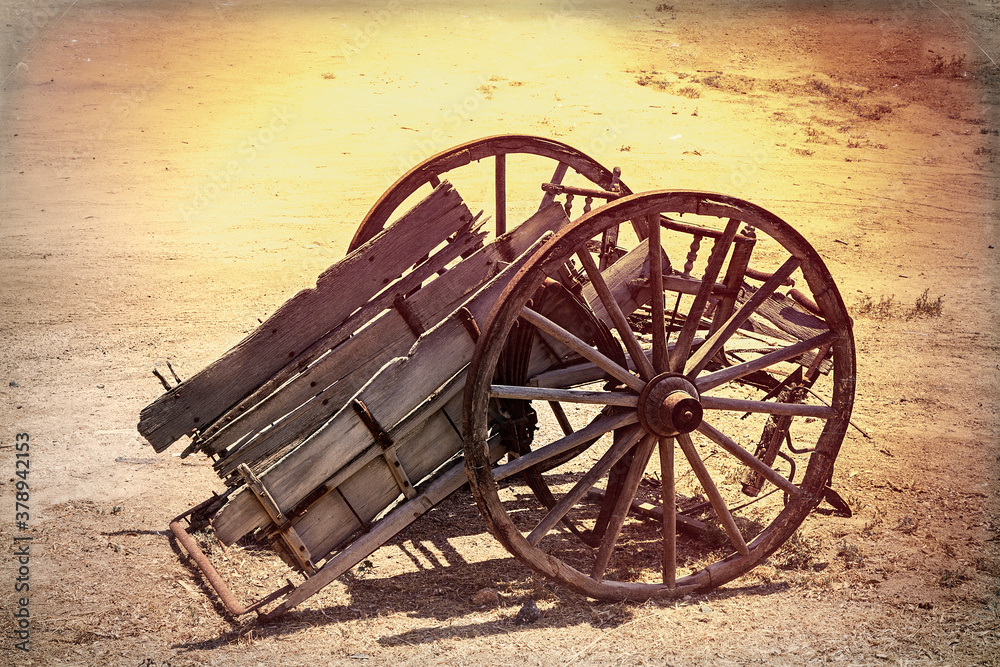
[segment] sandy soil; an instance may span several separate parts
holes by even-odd
[[[578,664],[1000,664],[1000,563],[998,559],[998,210],[1000,7],[995,0],[772,2],[750,8],[739,2],[517,2],[501,10],[487,3],[387,2],[8,1],[4,3],[0,196],[0,534],[3,544],[0,663],[21,665]],[[165,527],[170,518],[222,487],[207,461],[154,454],[134,430],[139,410],[163,391],[149,370],[169,360],[185,378],[215,359],[341,255],[369,206],[401,171],[432,153],[466,140],[506,131],[552,136],[619,167],[632,189],[681,188],[726,192],[759,203],[796,225],[825,258],[854,314],[859,355],[857,430],[846,439],[834,483],[856,511],[853,518],[810,517],[801,541],[743,579],[710,594],[667,605],[614,605],[584,600],[534,576],[491,540],[466,492],[456,495],[275,627],[224,619],[196,571],[183,562]],[[249,596],[285,572],[255,551],[217,553]],[[30,651],[16,649],[17,551],[30,535]],[[15,524],[17,433],[30,435],[30,510],[24,531]],[[907,318],[907,312],[924,292],[944,305],[940,316]],[[515,625],[514,614],[531,597],[544,613],[533,625]],[[478,608],[470,599],[483,586],[500,590],[500,604]],[[894,307],[864,311],[863,305],[891,298]]]

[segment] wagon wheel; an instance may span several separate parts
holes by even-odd
[[[422,188],[435,187],[446,177],[466,196],[478,193],[482,202],[493,216],[497,235],[503,233],[510,223],[520,222],[554,198],[552,192],[542,192],[541,184],[548,183],[572,187],[574,177],[580,185],[625,195],[632,193],[624,184],[616,183],[616,174],[582,152],[558,141],[529,135],[499,135],[467,142],[428,158],[400,176],[376,202],[359,227],[349,247],[350,252],[377,234],[394,218],[397,211],[407,210],[403,204]],[[575,208],[581,212],[585,204],[581,203]],[[583,179],[568,173],[570,168]]]
[[[705,193],[660,191],[624,197],[585,215],[551,239],[508,286],[484,326],[469,369],[465,398],[466,465],[474,496],[492,532],[509,551],[537,571],[593,598],[615,600],[672,597],[718,586],[748,571],[784,543],[825,495],[852,410],[855,362],[851,322],[832,279],[816,251],[789,225],[763,209],[736,198]],[[530,300],[546,277],[563,275],[566,263],[580,264],[589,281],[577,289],[610,324],[630,354],[632,371],[602,355],[592,346],[535,313]],[[531,452],[492,469],[484,445],[491,438],[490,405],[501,398],[560,403],[568,413],[593,407],[570,436],[540,427]],[[566,369],[544,370],[515,387],[496,384],[497,361],[517,321],[531,323],[549,339],[572,348],[586,361]],[[544,471],[547,461],[598,435],[605,436],[575,459],[545,472],[558,501],[552,509],[541,506],[514,484],[500,489],[496,480],[517,480],[516,473],[532,466]],[[646,221],[649,239],[630,238],[631,252],[602,272],[595,266],[593,240],[610,227],[632,220]],[[590,530],[592,549],[560,527],[564,516]],[[629,510],[645,508],[661,522],[632,519]],[[780,292],[797,280],[796,302]],[[712,240],[711,252],[699,252],[702,239]],[[603,502],[593,499],[604,479]],[[646,472],[655,449],[659,463]]]

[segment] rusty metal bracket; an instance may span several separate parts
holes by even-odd
[[[458,309],[457,315],[469,334],[474,343],[478,342],[481,332],[475,319],[471,312],[464,306]]]
[[[354,398],[351,403],[352,407],[358,416],[383,450],[382,454],[393,477],[401,491],[408,499],[415,497],[417,493],[398,459],[394,447],[394,442],[391,437],[380,424],[361,399]]]
[[[387,432],[383,428],[371,413],[363,401],[356,398],[351,401],[351,405],[357,415],[378,443],[383,449],[387,449],[393,446],[394,442]]]
[[[406,302],[405,296],[401,294],[397,294],[393,301],[393,308],[397,311],[413,334],[418,338],[427,330]]]
[[[238,601],[214,566],[198,545],[194,538],[181,523],[193,515],[203,510],[217,501],[217,497],[212,497],[173,519],[169,524],[169,528],[183,548],[190,556],[216,593],[228,612],[234,616],[241,616],[260,609],[271,602],[295,590],[295,586],[290,582],[285,586],[250,604],[245,606]]]
[[[277,527],[277,531],[281,538],[288,546],[288,550],[296,562],[303,571],[310,575],[316,573],[316,568],[312,561],[312,557],[308,549],[260,479],[254,474],[245,463],[238,466],[238,471],[246,481],[248,487],[264,508]]]

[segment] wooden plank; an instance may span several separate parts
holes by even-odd
[[[482,246],[482,241],[487,233],[475,225],[467,231],[462,231],[443,248],[395,282],[390,285],[347,318],[342,324],[320,339],[246,398],[222,415],[209,427],[201,431],[199,451],[213,454],[255,431],[253,425],[237,423],[241,417],[301,373],[305,372],[320,358],[352,336],[355,332],[388,308],[397,294],[409,294],[420,288],[422,284],[459,257],[466,256]],[[218,444],[213,442],[219,432],[231,428],[238,433],[226,435],[226,443]]]
[[[782,331],[800,341],[808,339],[828,331],[829,327],[824,320],[810,313],[791,298],[776,292],[755,310],[755,314],[760,316],[769,321]],[[747,286],[737,299],[741,306],[756,293],[756,289]]]
[[[387,468],[379,452],[373,452],[369,463],[339,485],[340,493],[329,493],[312,505],[307,513],[297,519],[293,525],[315,558],[321,558],[344,545],[345,540],[362,528],[355,513],[368,525],[400,497],[399,489],[386,474]],[[451,423],[461,423],[463,395],[461,390],[464,384],[458,384],[444,407],[433,411],[430,417],[417,429],[413,429],[398,440],[393,448],[402,468],[416,485],[463,449],[463,440]],[[354,509],[348,508],[343,499],[347,500]]]
[[[255,464],[279,449],[293,447],[338,411],[370,377],[390,359],[405,354],[417,338],[396,310],[388,310],[373,321],[363,334],[349,339],[257,405],[203,446],[203,451],[216,453],[235,446],[215,467],[221,476],[226,477],[241,463],[248,462],[256,473],[264,469]],[[534,216],[530,220],[453,267],[405,300],[413,316],[429,328],[451,313],[503,267],[501,258],[527,246],[548,228],[558,228],[569,222],[561,208],[556,206]]]
[[[472,354],[474,344],[460,315],[456,312],[419,338],[407,356],[391,360],[356,395],[384,428],[391,429],[466,366]],[[298,503],[371,444],[372,437],[353,410],[343,408],[330,421],[287,456],[261,475],[279,506],[286,511]],[[245,490],[235,493],[215,518],[216,533],[224,543],[230,543],[270,520],[256,501]],[[469,300],[465,306],[477,322],[482,322],[507,284],[530,256],[550,235],[545,235]]]
[[[319,277],[315,288],[302,291],[287,302],[261,326],[221,358],[159,398],[141,412],[138,430],[158,452],[193,430],[208,425],[286,365],[289,361],[341,322],[353,311],[447,238],[473,220],[472,215],[452,186],[445,182],[392,226],[327,270]]]
[[[404,448],[403,459],[407,465],[412,465],[418,476],[423,477],[425,468],[413,462],[407,452],[407,448],[419,444],[418,440],[425,436],[425,431],[430,424],[430,432],[426,432],[426,438],[434,439],[435,413],[456,396],[461,397],[464,386],[464,374],[459,374],[389,431],[388,435],[396,442],[396,449]],[[339,494],[329,492],[339,487],[381,457],[383,448],[369,436],[369,445],[363,452],[350,461],[324,482],[321,488],[317,486],[317,491],[325,495],[314,501],[308,510],[314,517],[327,513],[334,517],[347,517],[353,513]],[[335,521],[327,522],[328,537],[313,537],[312,541],[321,554],[326,553],[340,540],[363,526],[351,516],[348,521]],[[255,508],[251,503],[231,507],[228,517],[223,519],[220,539],[226,539],[229,534],[225,527],[227,520],[239,526],[241,522],[254,522],[264,517],[255,515]],[[352,426],[360,433],[371,435],[367,430],[360,431],[360,421]],[[264,527],[265,523],[261,522],[248,530]],[[385,499],[386,508],[396,496]],[[221,524],[215,523],[218,535]],[[350,433],[351,438],[358,434]]]
[[[221,459],[216,466],[219,476],[226,477],[242,462],[248,463],[255,472],[260,472],[259,465],[253,465],[280,448],[293,447],[318,428],[347,403],[360,387],[390,359],[405,354],[417,339],[396,311],[387,311],[378,321],[373,333],[383,335],[364,335],[351,338],[305,373],[245,415],[242,421],[245,428],[250,429],[251,436],[238,443],[228,442],[228,435],[240,435],[234,430],[223,431],[213,444],[213,449],[240,445]]]
[[[343,483],[334,491],[325,495],[314,504],[306,514],[296,520],[294,527],[300,538],[311,552],[315,551],[314,562],[317,562],[335,548],[344,546],[346,541],[359,531],[368,531],[375,518],[386,508],[391,506],[401,495],[384,461],[380,459],[373,459],[364,466],[354,476]]]
[[[779,339],[795,342],[811,339],[829,331],[829,327],[825,321],[809,312],[790,297],[776,292],[769,297],[755,312],[742,328],[752,332],[768,335]],[[756,289],[746,285],[736,300],[740,306],[752,297]],[[816,351],[809,351],[795,361],[804,366],[811,366],[816,356]],[[832,360],[824,359],[820,365],[820,371],[826,375],[832,368]],[[774,329],[765,323],[774,324]]]

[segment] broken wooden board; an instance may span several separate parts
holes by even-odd
[[[502,268],[503,258],[515,256],[546,231],[555,231],[569,222],[559,206],[550,206],[527,221],[462,261],[406,298],[390,299],[396,305],[373,320],[360,334],[350,338],[224,429],[202,447],[202,451],[217,453],[226,450],[224,457],[215,465],[220,476],[227,477],[242,463],[247,463],[255,473],[261,473],[275,454],[291,449],[319,427],[345,404],[388,360],[405,354],[416,340],[418,332],[430,328],[452,312]]]
[[[504,288],[525,262],[552,234],[545,234],[511,264],[466,302],[464,306],[420,337],[406,356],[394,359],[385,365],[353,398],[365,405],[376,422],[389,431],[447,382],[463,371],[471,357],[478,334],[472,325],[483,321]],[[352,408],[346,407],[283,459],[260,475],[279,508],[285,511],[291,509],[371,445],[376,438]],[[214,524],[219,540],[229,545],[249,532],[267,525],[271,519],[254,496],[244,489],[235,494],[215,517]]]
[[[387,287],[351,315],[340,325],[315,343],[243,400],[222,415],[211,426],[200,430],[197,450],[212,454],[218,453],[239,439],[255,432],[253,424],[239,421],[243,416],[299,375],[305,372],[315,363],[392,305],[397,294],[410,294],[420,289],[422,284],[433,277],[460,257],[466,257],[481,247],[487,232],[481,231],[478,224],[456,234],[443,248]],[[222,436],[221,431],[230,431]],[[214,442],[218,438],[222,438],[219,443]]]
[[[288,301],[262,325],[221,358],[159,398],[141,412],[138,430],[157,451],[162,451],[179,438],[211,423],[267,380],[373,296],[454,233],[472,222],[473,217],[452,186],[443,181],[433,192],[390,227],[324,272],[313,289],[304,290]]]
[[[790,297],[775,292],[762,304],[741,328],[747,331],[762,334],[793,343],[813,338],[829,331],[829,327],[824,320],[807,311]],[[745,284],[737,299],[737,304],[739,308],[754,295],[757,290]],[[813,362],[817,354],[815,349],[792,360],[808,368]],[[829,373],[833,366],[831,359],[824,359],[820,365],[821,373]]]

